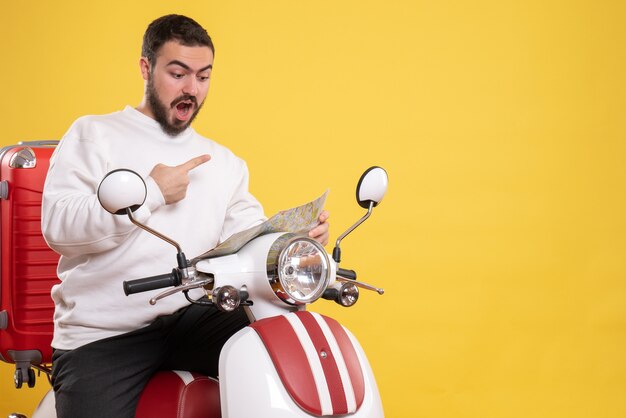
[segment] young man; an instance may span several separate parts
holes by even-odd
[[[260,223],[265,219],[261,205],[248,191],[248,171],[245,163],[226,148],[197,134],[190,126],[206,98],[213,64],[214,47],[206,31],[191,18],[170,14],[152,22],[145,33],[140,67],[145,83],[145,94],[139,106],[107,115],[82,117],[73,124],[55,151],[45,185],[42,207],[42,229],[49,246],[61,254],[58,271],[61,282],[52,289],[55,308],[53,382],[58,417],[133,417],[140,393],[149,378],[159,369],[175,369],[195,371],[215,376],[220,348],[230,336],[249,322],[242,311],[226,314],[210,308],[190,305],[182,294],[161,300],[154,306],[148,305],[149,294],[124,296],[122,281],[169,272],[175,261],[174,253],[169,245],[132,225],[126,217],[111,215],[100,207],[96,195],[98,184],[107,172],[117,168],[131,168],[144,178],[148,189],[147,199],[135,216],[179,243],[189,257],[199,255],[235,233]],[[310,235],[325,245],[328,239],[328,213],[322,212],[319,225],[310,231]]]

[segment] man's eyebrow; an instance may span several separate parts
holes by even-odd
[[[189,66],[182,62],[177,60],[172,60],[166,65],[168,66],[172,65],[176,65],[188,70],[192,69]],[[197,71],[199,72],[202,72],[212,68],[212,64],[210,64],[206,66]]]

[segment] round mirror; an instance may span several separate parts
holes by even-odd
[[[126,209],[130,208],[133,212],[139,208],[145,201],[147,194],[147,188],[144,181],[141,176],[132,170],[124,169],[119,169],[110,172],[104,177],[99,186],[97,193],[98,199],[102,207],[109,212],[113,214],[126,214]]]
[[[359,180],[356,191],[356,195],[357,201],[362,208],[369,209],[370,203],[373,202],[373,207],[377,206],[383,198],[387,190],[388,184],[388,177],[386,171],[380,167],[374,166],[365,171]]]

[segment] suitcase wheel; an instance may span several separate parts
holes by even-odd
[[[21,388],[23,383],[23,379],[21,371],[22,370],[16,369],[14,375],[14,382],[15,386],[17,389]]]
[[[34,369],[30,368],[28,370],[28,381],[27,383],[29,388],[31,388],[35,386],[36,378]]]
[[[14,375],[14,383],[16,388],[18,389],[22,387],[23,383],[27,383],[28,387],[31,388],[35,386],[36,379],[35,372],[32,368],[24,369],[16,368]],[[26,381],[24,381],[24,377],[26,377]]]

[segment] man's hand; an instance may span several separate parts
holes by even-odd
[[[166,204],[172,204],[181,200],[185,197],[189,183],[189,171],[210,160],[210,156],[206,154],[194,158],[180,165],[173,167],[167,166],[163,164],[157,164],[152,170],[150,175],[155,181],[159,187],[163,195]]]
[[[308,235],[323,245],[327,245],[329,238],[329,222],[327,222],[330,215],[326,210],[323,210],[320,215],[318,219],[319,223],[317,226],[310,230]]]

